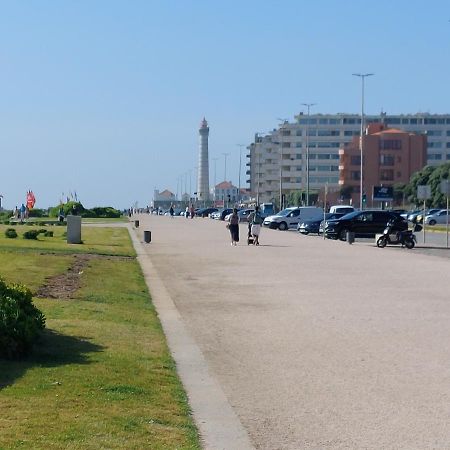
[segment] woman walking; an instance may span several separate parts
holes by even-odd
[[[228,227],[230,232],[231,238],[231,244],[232,246],[236,246],[239,241],[239,217],[237,213],[237,209],[235,207],[229,219],[229,222]]]

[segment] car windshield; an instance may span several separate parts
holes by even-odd
[[[338,218],[340,219],[351,219],[359,215],[361,211],[355,211],[348,213],[341,217]]]
[[[285,209],[283,210],[276,214],[279,216],[286,216],[294,210],[292,209]]]

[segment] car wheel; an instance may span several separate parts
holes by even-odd
[[[281,222],[279,225],[278,229],[282,231],[285,231],[287,228],[287,224],[285,222]]]
[[[387,241],[384,236],[380,236],[382,237],[379,237],[376,243],[377,247],[382,248],[386,247]]]
[[[412,239],[407,239],[404,242],[404,246],[405,244],[406,248],[410,249],[414,248],[415,244],[414,240]]]
[[[339,239],[342,241],[346,241],[347,239],[347,233],[349,230],[345,228],[344,229],[343,228],[339,234]]]
[[[432,219],[432,220],[429,221],[429,225],[434,226],[436,223],[436,221]]]

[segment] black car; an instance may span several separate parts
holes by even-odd
[[[310,233],[320,234],[319,231],[320,225],[323,220],[323,216],[321,218],[313,220],[309,220],[299,223],[297,227],[297,231],[302,234],[307,235]],[[325,220],[337,219],[345,215],[344,213],[325,213]]]
[[[408,226],[407,220],[403,218],[397,213],[388,211],[374,210],[367,210],[363,211],[357,211],[348,214],[338,219],[325,221],[325,237],[332,239],[337,239],[346,240],[347,231],[354,232],[357,237],[372,237],[378,233],[382,233],[385,228],[388,221],[394,220],[393,232],[407,230]]]
[[[212,213],[218,211],[218,208],[209,207],[207,208],[202,208],[195,212],[195,215],[199,217],[207,217]]]

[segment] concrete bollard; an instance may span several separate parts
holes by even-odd
[[[81,216],[67,215],[67,243],[72,244],[81,244]]]
[[[135,224],[135,228],[139,228],[139,220],[135,220],[134,222]]]
[[[145,230],[144,233],[144,239],[145,243],[150,243],[151,241],[151,231],[147,230]]]

